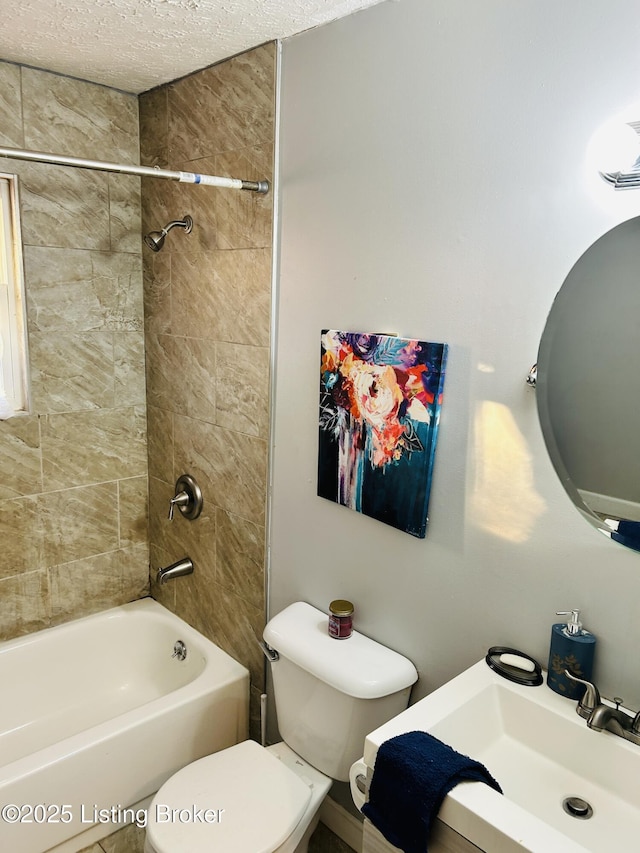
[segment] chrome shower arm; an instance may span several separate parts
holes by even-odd
[[[162,227],[162,232],[166,235],[173,228],[178,226],[183,227],[186,233],[191,233],[193,226],[193,219],[189,216],[185,216],[183,220],[175,220],[171,222],[163,228]]]
[[[164,244],[165,238],[171,229],[178,226],[183,228],[187,234],[191,233],[193,226],[193,218],[186,214],[183,220],[174,220],[164,227],[159,231],[154,231],[150,232],[144,236],[144,241],[147,246],[155,252],[159,252],[162,248]]]

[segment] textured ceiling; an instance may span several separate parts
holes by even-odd
[[[0,0],[0,59],[58,72],[131,92],[138,93],[219,61],[269,40],[283,38],[376,4],[382,0],[19,0]]]

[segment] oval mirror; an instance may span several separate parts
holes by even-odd
[[[536,393],[541,427],[551,460],[567,492],[579,510],[607,536],[640,551],[640,218],[634,218],[615,227],[600,238],[583,254],[571,270],[554,301],[542,336],[538,358]]]

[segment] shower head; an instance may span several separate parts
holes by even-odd
[[[191,232],[193,227],[193,220],[189,215],[185,215],[184,219],[173,221],[159,231],[152,231],[144,236],[144,242],[153,252],[159,252],[163,247],[166,236],[171,229],[177,226],[184,228],[187,234]]]

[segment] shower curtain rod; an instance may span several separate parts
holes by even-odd
[[[268,180],[258,181],[252,181],[187,172],[166,170],[157,168],[113,163],[96,160],[91,160],[13,148],[0,147],[0,157],[4,157],[45,163],[49,164],[96,170],[171,180],[187,183],[226,188],[246,190],[266,194],[270,188]]]

